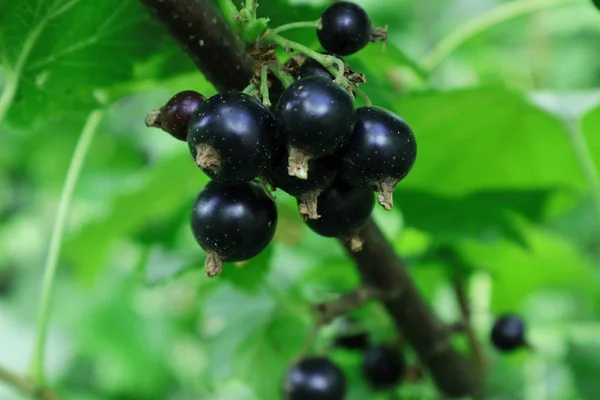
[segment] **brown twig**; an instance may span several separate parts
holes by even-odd
[[[360,233],[365,245],[362,251],[354,253],[348,251],[362,277],[364,285],[375,288],[383,293],[399,293],[392,298],[383,299],[383,303],[392,318],[431,375],[440,391],[445,397],[454,398],[469,396],[478,396],[481,392],[482,378],[469,360],[453,349],[450,340],[450,330],[439,320],[428,306],[412,281],[405,265],[396,255],[393,249],[374,222],[370,221]],[[242,89],[252,76],[252,62],[238,41],[232,39],[233,32],[224,21],[210,0],[140,0],[163,24],[206,76],[219,89]],[[193,32],[180,20],[175,20],[171,15],[187,12],[186,21],[192,22]],[[204,41],[204,46],[198,46],[186,39],[192,34]]]
[[[477,397],[481,396],[483,381],[479,370],[473,366],[470,360],[456,351],[451,345],[451,331],[431,310],[412,281],[405,264],[396,254],[376,224],[371,219],[360,233],[364,243],[362,252],[354,253],[348,250],[348,254],[355,262],[364,283],[386,292],[399,292],[398,296],[382,302],[407,341],[417,353],[423,366],[428,370],[440,391],[447,397],[456,398],[468,396]]]
[[[179,46],[191,59],[217,89],[222,91],[234,89],[241,90],[248,85],[253,75],[254,67],[252,57],[247,53],[245,44],[236,36],[211,0],[139,0],[164,27]]]
[[[462,331],[466,336],[471,350],[471,354],[476,367],[482,370],[486,367],[486,363],[483,351],[474,331],[471,320],[471,309],[469,300],[462,275],[454,280],[454,289],[461,314],[462,325],[461,323]]]
[[[345,293],[335,300],[330,302],[320,304],[315,307],[317,312],[319,313],[319,324],[328,324],[338,317],[345,315],[369,302],[370,301],[385,298],[391,298],[395,296],[395,293],[385,293],[374,287],[362,285],[351,291],[346,293]]]
[[[39,389],[31,382],[27,379],[1,366],[0,367],[0,381],[4,382],[26,394],[27,394],[36,399],[43,400],[60,400],[58,396],[52,392],[46,389]]]

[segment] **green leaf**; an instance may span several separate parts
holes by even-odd
[[[257,256],[247,261],[240,263],[228,263],[223,266],[223,271],[217,279],[223,279],[233,284],[241,290],[252,292],[257,292],[263,283],[268,273],[273,256],[273,245],[270,245]]]
[[[587,145],[592,157],[595,161],[598,174],[600,174],[600,134],[598,134],[598,128],[600,125],[600,107],[596,107],[584,116],[582,122],[582,127],[585,138],[587,142]]]
[[[77,235],[72,236],[65,244],[65,257],[72,261],[84,280],[93,279],[106,263],[111,253],[112,247],[119,239],[136,232],[141,228],[149,225],[153,221],[163,221],[171,217],[174,211],[187,205],[190,211],[196,196],[207,180],[206,176],[191,165],[188,154],[178,153],[175,157],[167,158],[139,173],[136,177],[137,184],[133,187],[123,187],[107,205],[106,215],[98,218],[82,227]],[[164,235],[163,239],[166,243],[171,239]],[[95,256],[89,257],[92,252]]]
[[[532,221],[538,221],[544,216],[544,207],[551,192],[547,190],[504,190],[480,192],[460,197],[441,196],[417,190],[403,189],[395,192],[395,202],[403,214],[407,225],[428,232],[438,241],[445,242],[468,238],[483,240],[507,237],[519,244],[526,245],[525,239],[519,232],[513,217],[516,213]]]
[[[596,398],[599,389],[598,378],[597,378],[600,371],[600,357],[597,356],[600,354],[600,343],[596,340],[594,341],[586,341],[586,343],[581,343],[573,342],[569,344],[567,358],[567,362],[571,369],[575,381],[575,385],[580,395],[585,399],[592,399]]]
[[[530,104],[523,96],[503,89],[476,89],[438,93],[434,92],[410,95],[398,102],[393,110],[406,119],[416,134],[418,146],[418,154],[415,166],[406,179],[400,184],[402,188],[419,189],[434,193],[459,195],[483,190],[498,189],[527,189],[532,187],[585,188],[585,183],[572,150],[564,127],[561,121]]]
[[[25,0],[21,1],[1,0],[0,7],[4,16],[0,25],[0,61],[7,71],[7,79],[0,101],[0,120],[12,104],[11,121],[29,125],[37,117],[75,112],[87,109],[97,103],[92,93],[95,89],[130,80],[134,77],[134,65],[137,61],[145,59],[164,44],[162,33],[151,20],[149,15],[138,2],[111,0],[96,2],[92,8],[88,2],[77,0]]]
[[[529,296],[537,291],[549,291],[558,290],[568,292],[572,299],[587,305],[595,289],[595,269],[588,257],[572,244],[563,238],[539,227],[523,224],[521,230],[529,247],[525,249],[506,241],[498,241],[485,243],[480,241],[468,241],[456,245],[465,259],[482,271],[488,271],[493,282],[493,288],[491,295],[493,312],[506,312],[506,310],[518,310]]]
[[[282,382],[285,371],[299,353],[307,338],[308,328],[300,319],[286,313],[274,312],[266,324],[249,335],[240,345],[235,355],[235,370],[236,375],[244,377],[246,381],[251,383],[258,398],[265,399],[275,399],[280,397]]]
[[[166,251],[159,246],[146,249],[147,254],[142,259],[145,281],[148,286],[156,286],[167,283],[187,271],[193,269],[198,269],[203,268],[205,253],[198,249],[197,251],[187,253]]]

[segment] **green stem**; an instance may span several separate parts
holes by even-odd
[[[228,24],[233,28],[235,32],[239,33],[240,24],[235,19],[234,21],[234,16],[239,14],[239,10],[235,5],[232,0],[219,0],[218,2],[220,10]]]
[[[242,92],[251,96],[255,96],[254,95],[259,92],[257,88],[253,83],[244,88]]]
[[[262,101],[263,103],[267,108],[271,106],[268,83],[268,69],[267,65],[263,65],[261,69],[261,80],[260,91],[262,94]]]
[[[357,86],[354,86],[353,89],[356,94],[363,99],[368,106],[372,105],[372,101],[371,100],[365,92]]]
[[[279,63],[272,63],[268,65],[269,69],[282,84],[285,88],[291,86],[294,82],[295,81],[293,77],[285,71],[283,69],[281,64]]]
[[[104,114],[103,110],[97,109],[90,113],[74,150],[62,191],[45,263],[41,301],[40,302],[36,335],[31,364],[31,371],[35,383],[40,387],[45,387],[45,376],[44,372],[45,360],[45,346],[48,330],[53,290],[66,220],[74,190],[84,161],[95,133]]]
[[[246,0],[245,3],[245,9],[247,9],[250,13],[251,16],[255,18],[256,17],[256,13],[255,0]]]
[[[297,22],[282,25],[270,31],[268,35],[276,35],[284,31],[300,28],[320,28],[320,20],[315,21],[311,21]]]
[[[270,41],[278,44],[286,49],[291,49],[299,52],[309,57],[314,59],[323,65],[335,78],[336,82],[346,88],[351,87],[351,84],[344,78],[345,67],[344,63],[339,59],[335,57],[319,53],[313,50],[308,47],[280,36],[271,33],[263,37],[263,41]]]
[[[485,31],[499,24],[519,16],[541,10],[577,2],[582,2],[586,0],[524,0],[522,1],[514,1],[497,6],[489,12],[463,25],[445,37],[422,61],[421,65],[429,72],[436,70],[445,59],[461,45]]]
[[[590,194],[596,211],[599,224],[600,222],[600,176],[598,172],[598,169],[590,152],[589,147],[584,135],[580,119],[574,119],[566,122],[567,128],[575,154],[588,185]]]

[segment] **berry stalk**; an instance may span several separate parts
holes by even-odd
[[[345,79],[344,74],[345,67],[343,61],[333,56],[321,54],[313,50],[308,47],[275,34],[269,34],[263,37],[262,41],[269,42],[273,42],[288,50],[295,50],[321,63],[331,73],[336,77],[336,83],[337,83],[348,89],[353,86]]]

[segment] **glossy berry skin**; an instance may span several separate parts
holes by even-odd
[[[298,79],[310,77],[320,77],[332,80],[334,79],[334,76],[321,64],[317,61],[309,57],[301,66],[298,73]]]
[[[191,223],[192,231],[196,240],[204,250],[216,253],[226,262],[233,262],[247,260],[257,255],[269,244],[275,233],[278,218],[275,204],[261,185],[254,181],[237,184],[225,185],[211,180],[200,193],[195,202],[191,217]]]
[[[283,387],[283,398],[286,400],[344,400],[347,389],[347,384],[345,376],[342,370],[328,358],[322,357],[308,357],[301,360],[289,368],[285,375]]]
[[[353,54],[365,47],[368,43],[370,39],[371,27],[371,22],[365,10],[357,4],[349,2],[342,1],[334,4],[327,8],[321,17],[322,28],[317,30],[317,35],[320,43],[326,51],[344,56]]]
[[[356,121],[353,132],[340,155],[342,161],[341,172],[343,177],[354,185],[360,187],[372,187],[376,182],[389,178],[398,181],[402,180],[411,170],[416,159],[417,152],[416,139],[411,129],[406,122],[396,115],[382,108],[374,106],[367,106],[356,109]]]
[[[187,141],[188,126],[192,117],[198,108],[206,99],[203,95],[195,91],[187,90],[178,93],[171,98],[160,110],[159,118],[161,128],[177,139],[183,141]]]
[[[522,347],[526,346],[525,333],[525,323],[521,318],[515,315],[506,314],[497,319],[494,324],[491,333],[491,342],[496,349],[503,352],[510,352]]]
[[[370,336],[368,332],[356,332],[358,333],[346,334],[342,335],[335,338],[334,343],[334,347],[350,350],[365,350],[369,347],[370,343]]]
[[[333,185],[321,193],[318,199],[317,211],[321,218],[314,220],[309,220],[306,222],[310,229],[322,236],[329,237],[342,237],[354,233],[364,225],[371,215],[374,205],[374,197],[371,190],[356,188],[341,180],[336,180]]]
[[[299,149],[313,158],[317,158],[332,154],[343,145],[352,132],[354,124],[354,112],[353,99],[343,88],[327,78],[319,77],[308,77],[295,82],[285,90],[278,102],[275,113],[278,132],[289,147]]]
[[[405,366],[405,361],[401,352],[391,347],[383,345],[379,345],[371,348],[366,351],[364,355],[362,369],[363,375],[371,387],[376,390],[388,389],[397,385],[401,382],[402,377]]]
[[[299,197],[306,193],[324,189],[332,183],[336,174],[337,164],[337,160],[330,156],[308,161],[309,169],[307,179],[300,179],[294,176],[289,175],[288,170],[288,153],[284,148],[276,154],[274,161],[266,171],[265,176],[272,185],[295,197]]]
[[[236,183],[249,181],[260,175],[266,168],[270,160],[274,145],[275,129],[274,119],[269,110],[253,97],[239,92],[224,92],[211,97],[200,106],[189,124],[188,139],[189,149],[197,164],[211,179],[223,183]],[[198,156],[200,150],[201,156],[203,147],[209,150],[205,153],[211,157],[203,158]]]

